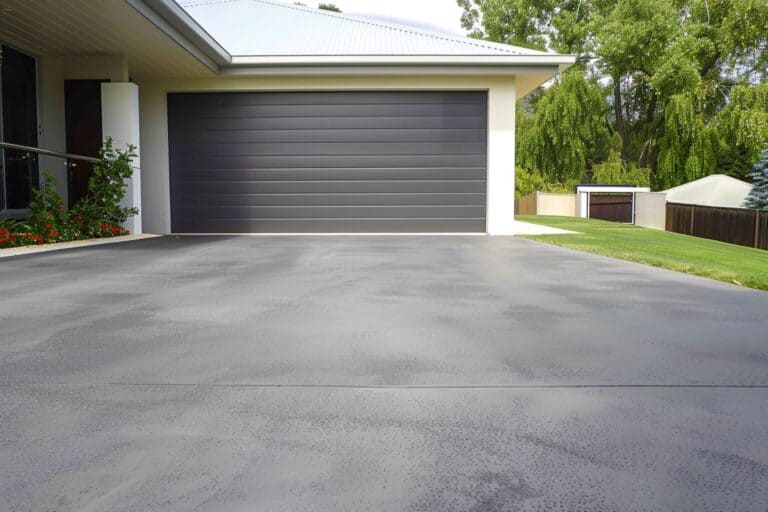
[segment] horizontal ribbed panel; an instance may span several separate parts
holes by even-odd
[[[173,232],[268,232],[485,231],[486,198],[486,93],[461,92],[318,92],[310,93],[220,93],[170,94],[168,99],[171,179],[172,224]]]

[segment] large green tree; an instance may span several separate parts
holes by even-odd
[[[559,183],[568,184],[580,181],[585,171],[595,164],[608,158],[612,144],[612,137],[607,121],[608,108],[601,87],[594,78],[587,78],[577,69],[566,72],[561,79],[546,92],[536,104],[535,115],[530,115],[523,107],[517,120],[521,127],[518,143],[520,164],[525,168],[536,170]]]
[[[472,36],[511,44],[575,54],[578,58],[576,71],[603,85],[603,100],[609,112],[606,119],[609,128],[618,138],[617,150],[623,162],[650,169],[654,187],[669,186],[725,168],[732,174],[743,176],[753,164],[760,146],[767,134],[761,127],[768,110],[763,94],[755,89],[768,77],[768,0],[457,0],[464,10],[462,23]],[[553,97],[562,95],[562,87],[550,87],[531,104],[533,119],[551,116],[548,112],[539,113],[539,103],[546,112]],[[566,121],[559,138],[590,131],[584,128],[575,129]],[[568,168],[578,165],[582,156],[574,152]],[[521,133],[528,150],[535,144]],[[538,144],[544,148],[550,142],[540,138]],[[749,135],[746,126],[758,126]],[[590,115],[583,123],[597,122]],[[536,123],[524,123],[521,130]]]

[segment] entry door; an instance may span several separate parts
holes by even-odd
[[[486,92],[249,92],[233,93],[170,94],[168,98],[172,226],[173,232],[222,233],[263,232],[484,232],[486,228],[487,101]]]
[[[65,86],[66,145],[68,153],[93,157],[97,157],[102,141],[101,84],[106,80],[66,80]],[[68,201],[70,207],[88,194],[88,183],[93,170],[93,164],[89,162],[69,160],[67,177]]]

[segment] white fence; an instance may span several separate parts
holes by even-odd
[[[660,230],[665,230],[666,222],[666,206],[667,198],[665,193],[661,192],[637,192],[635,199],[635,224],[638,226]]]

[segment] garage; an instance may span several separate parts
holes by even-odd
[[[352,92],[286,92],[168,93],[168,124],[172,231],[178,233],[486,232],[487,131],[487,92],[402,91]]]

